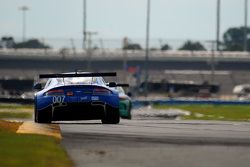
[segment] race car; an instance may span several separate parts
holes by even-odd
[[[100,119],[103,124],[118,124],[120,120],[119,107],[119,97],[118,92],[112,89],[118,85],[114,82],[106,83],[103,78],[105,76],[116,76],[116,73],[100,73],[78,72],[70,72],[72,73],[54,74],[41,74],[38,78],[49,78],[44,88],[42,88],[42,84],[38,83],[34,85],[34,89],[39,90],[39,91],[35,93],[34,100],[34,121],[38,123],[51,123],[51,121],[70,120],[96,120]]]
[[[119,84],[115,89],[118,91],[119,95],[119,105],[120,117],[126,119],[132,119],[131,108],[132,110],[132,103],[131,98],[127,95],[122,87],[127,87],[130,85],[126,84]]]

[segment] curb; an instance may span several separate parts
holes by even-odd
[[[16,133],[23,134],[34,134],[50,136],[54,137],[58,139],[62,139],[60,128],[58,124],[39,124],[32,121],[27,121],[22,124],[16,132]]]

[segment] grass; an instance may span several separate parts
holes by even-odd
[[[190,116],[183,116],[183,119],[194,120],[214,120],[233,121],[250,121],[250,105],[202,105],[196,104],[198,105],[154,105],[154,108],[159,109],[169,109],[171,108],[185,110],[190,112]]]
[[[17,129],[20,125],[20,123],[12,123],[5,121],[0,121],[0,166],[7,166],[5,167],[18,166],[41,167],[54,166],[69,167],[73,166],[72,161],[68,157],[66,153],[60,144],[60,140],[52,137],[36,135],[29,135],[17,134],[15,133]]]
[[[33,106],[31,105],[27,105],[11,104],[0,104],[0,119],[3,118],[31,118],[33,113]]]

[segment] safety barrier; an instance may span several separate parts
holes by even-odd
[[[33,99],[29,99],[15,98],[0,98],[0,103],[10,103],[25,104],[33,104],[34,100]]]
[[[207,99],[209,100],[203,99],[191,99],[193,100],[187,99],[167,99],[163,100],[133,100],[132,103],[134,107],[137,107],[154,104],[163,105],[195,105],[200,104],[221,105],[250,105],[250,99],[249,101],[245,100],[246,101],[233,100],[229,100],[211,99]]]

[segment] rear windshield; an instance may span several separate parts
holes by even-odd
[[[88,84],[99,84],[103,85],[104,83],[97,79],[97,77],[75,77],[71,78],[58,78],[57,81],[59,84],[70,85],[80,85],[85,84],[83,85]]]

